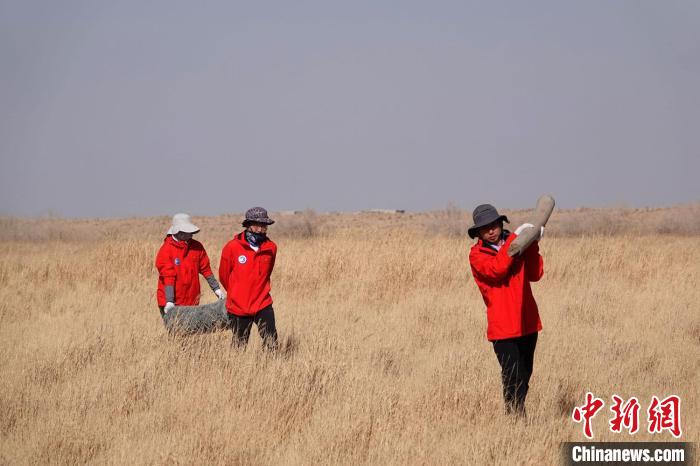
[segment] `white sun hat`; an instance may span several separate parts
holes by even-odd
[[[185,213],[178,213],[173,216],[172,225],[166,234],[173,235],[179,232],[192,233],[196,233],[200,231],[199,227],[198,227],[191,222],[191,216]]]

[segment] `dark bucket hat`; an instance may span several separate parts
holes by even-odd
[[[246,227],[252,223],[258,223],[268,225],[275,223],[273,219],[269,219],[267,210],[261,207],[254,207],[247,210],[245,214],[245,219],[242,223],[243,226]]]
[[[476,207],[473,212],[473,225],[468,230],[468,234],[470,238],[475,238],[478,233],[478,229],[495,221],[500,220],[509,223],[507,216],[503,215],[499,215],[495,207],[489,204],[483,204]]]

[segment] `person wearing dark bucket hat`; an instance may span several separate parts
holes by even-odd
[[[500,366],[506,413],[525,418],[525,402],[533,369],[534,355],[538,333],[542,328],[537,305],[533,296],[530,283],[539,281],[544,272],[543,260],[539,252],[538,242],[534,241],[523,253],[512,257],[508,255],[509,246],[525,228],[530,228],[532,224],[523,224],[512,233],[503,229],[504,222],[510,223],[507,217],[498,213],[495,207],[489,204],[483,204],[476,207],[473,213],[473,226],[468,229],[468,236],[478,239],[471,248],[469,257],[472,274],[487,307],[487,338],[492,344]]]
[[[489,204],[483,204],[478,206],[477,206],[473,212],[473,219],[474,225],[468,229],[468,234],[471,238],[475,238],[480,228],[484,227],[494,222],[500,221],[502,226],[502,222],[509,223],[507,216],[503,215],[499,215],[495,207]]]
[[[268,226],[274,224],[274,220],[270,219],[266,210],[261,207],[254,207],[246,211],[242,225],[245,229],[226,244],[222,252],[219,269],[220,282],[227,292],[226,307],[233,335],[232,347],[246,347],[253,323],[257,326],[265,348],[271,350],[276,349],[278,339],[272,298],[270,294],[271,286],[270,279],[276,258],[277,246],[267,235]]]

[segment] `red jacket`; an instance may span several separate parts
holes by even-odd
[[[519,257],[509,257],[507,253],[508,247],[518,235],[510,234],[498,252],[485,244],[480,240],[472,247],[469,256],[472,273],[487,307],[487,338],[491,341],[512,338],[535,333],[542,329],[537,306],[531,291],[530,282],[537,282],[543,275],[543,260],[539,253],[539,243],[535,242]]]
[[[274,266],[277,250],[277,245],[269,239],[262,243],[257,252],[248,244],[243,231],[225,245],[221,255],[219,270],[220,283],[227,292],[226,305],[228,313],[240,316],[251,316],[273,303],[270,293],[271,286],[270,277]]]
[[[199,272],[205,277],[213,275],[207,253],[201,243],[193,239],[186,241],[175,241],[169,234],[165,239],[157,255],[155,264],[159,274],[157,296],[158,306],[165,306],[166,302],[165,291],[165,285],[174,285],[176,305],[199,305],[200,295]]]

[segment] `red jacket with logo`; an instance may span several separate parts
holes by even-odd
[[[491,341],[512,338],[539,332],[543,328],[538,313],[538,308],[532,293],[530,283],[538,281],[544,274],[543,260],[539,253],[538,242],[533,242],[521,256],[509,257],[507,253],[508,248],[517,235],[510,234],[498,252],[480,240],[472,247],[469,256],[472,273],[487,307],[487,338]]]
[[[169,234],[165,239],[157,255],[155,264],[159,274],[157,294],[158,306],[165,306],[166,302],[165,291],[165,286],[174,285],[176,305],[199,305],[200,289],[199,276],[200,272],[205,278],[213,275],[208,256],[202,244],[194,239],[187,241],[175,241]]]
[[[246,240],[244,232],[241,232],[225,245],[221,255],[219,270],[219,278],[221,284],[227,292],[226,305],[228,313],[240,316],[251,316],[273,303],[270,293],[271,286],[270,278],[274,265],[278,246],[272,241],[268,239],[261,244],[257,253]]]

